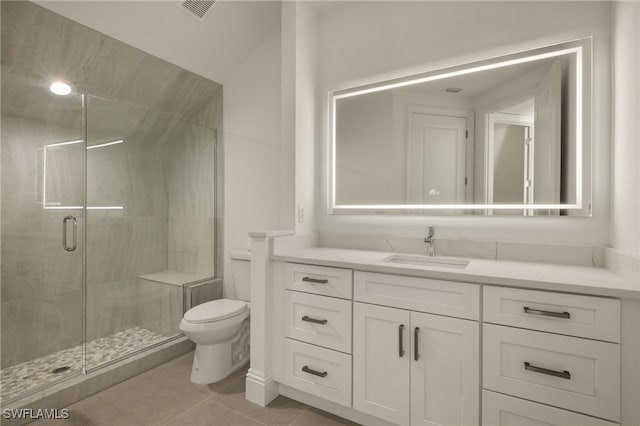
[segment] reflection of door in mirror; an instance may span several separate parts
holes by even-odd
[[[547,70],[526,99],[510,103],[488,114],[488,134],[487,189],[487,204],[560,204],[561,126],[561,69],[559,63],[554,63]],[[522,214],[526,215],[541,214],[559,214],[558,210],[537,211],[529,210],[493,210],[492,214]]]
[[[532,140],[530,136],[532,132],[532,125],[495,121],[493,125],[494,144],[493,155],[493,203],[500,204],[513,204],[517,203],[530,204],[532,199],[532,171],[531,162],[534,156],[531,156]],[[492,214],[514,214],[507,210],[495,210]]]
[[[453,204],[465,202],[465,168],[467,123],[466,118],[427,114],[414,111],[410,116],[408,147],[407,176],[407,183],[409,202],[417,204]]]
[[[489,157],[487,163],[487,202],[491,204],[530,204],[534,203],[533,183],[535,178],[534,155],[535,150],[534,125],[534,98],[530,97],[495,112],[488,114],[488,148]],[[494,209],[492,214],[497,215],[529,214],[531,211],[515,210],[500,210]]]

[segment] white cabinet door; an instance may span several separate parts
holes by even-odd
[[[479,359],[479,323],[472,321],[415,312],[411,312],[411,336],[412,340],[411,363],[411,426],[424,425],[461,425],[470,426],[479,424],[480,392],[479,378],[480,374]]]
[[[410,311],[359,303],[354,303],[353,334],[353,408],[396,424],[409,425],[409,415],[410,343],[409,339]]]

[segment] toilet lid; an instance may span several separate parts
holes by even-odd
[[[223,299],[210,301],[196,306],[190,309],[185,313],[184,318],[187,321],[193,323],[201,323],[218,321],[226,319],[240,314],[247,310],[247,303],[239,300]]]

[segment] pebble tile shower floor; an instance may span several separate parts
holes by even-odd
[[[0,370],[0,395],[2,395],[2,401],[9,401],[21,395],[38,389],[48,384],[78,373],[82,371],[83,345],[64,350],[36,359]],[[167,337],[139,327],[135,327],[117,333],[113,335],[91,341],[87,344],[86,353],[88,367],[97,366],[104,362],[117,359],[126,354],[136,351],[165,340]],[[54,369],[63,369],[62,373],[54,373]]]

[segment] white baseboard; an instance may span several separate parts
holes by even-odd
[[[246,399],[263,407],[267,405],[279,395],[279,385],[270,377],[265,379],[261,373],[261,372],[251,369],[248,370],[246,377]]]

